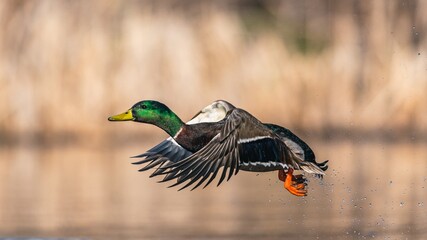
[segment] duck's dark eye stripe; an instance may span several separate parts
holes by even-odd
[[[146,105],[142,105],[141,107],[142,109],[146,109],[148,107]]]

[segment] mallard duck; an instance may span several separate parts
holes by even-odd
[[[135,164],[149,163],[141,171],[157,166],[156,170],[151,176],[166,174],[162,182],[177,179],[175,186],[184,182],[190,180],[181,190],[200,180],[192,189],[195,189],[208,179],[205,187],[215,178],[222,166],[223,170],[218,185],[225,179],[228,171],[228,179],[240,170],[261,172],[279,170],[279,179],[283,181],[286,189],[296,196],[305,196],[307,192],[305,188],[306,184],[304,175],[293,175],[293,170],[302,170],[322,177],[327,167],[327,161],[320,163],[316,163],[314,154],[308,145],[286,128],[271,124],[264,124],[244,110],[237,108],[225,101],[216,101],[202,110],[186,124],[164,104],[156,101],[147,100],[139,102],[126,112],[109,118],[110,121],[125,121],[129,120],[146,123],[153,124],[165,130],[171,137],[141,155],[134,157],[146,157]]]
[[[173,162],[177,162],[191,155],[192,153],[179,145],[172,137],[170,137],[149,150],[145,153],[134,157],[135,158],[145,158],[144,160],[133,163],[138,164],[149,163],[144,167],[138,171],[145,171],[156,166],[169,166]],[[302,140],[288,129],[272,124],[264,124],[280,136],[293,153],[306,161],[316,163],[314,153],[310,147]],[[216,122],[222,120],[230,110],[236,108],[230,103],[223,100],[218,100],[207,106],[197,113],[187,124],[195,124],[203,122]],[[158,167],[150,176],[151,178],[164,172],[165,168]],[[279,170],[279,179],[285,182],[286,176],[284,170]],[[328,160],[317,165],[324,171],[328,168],[327,164]],[[323,175],[315,175],[321,178]],[[295,177],[303,178],[298,175]]]

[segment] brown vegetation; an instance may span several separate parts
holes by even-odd
[[[17,135],[24,138],[30,134],[45,136],[66,134],[86,136],[102,135],[112,127],[105,122],[108,115],[124,110],[140,99],[155,99],[165,102],[185,120],[215,99],[225,99],[251,112],[266,122],[275,122],[293,128],[320,133],[343,129],[349,132],[386,133],[396,136],[403,134],[427,134],[427,111],[424,105],[427,101],[427,40],[425,36],[427,27],[427,1],[342,1],[324,0],[313,3],[309,1],[238,1],[214,3],[193,1],[167,1],[161,4],[151,1],[43,1],[5,1],[0,4],[0,24],[2,31],[0,38],[0,132],[3,136]],[[119,131],[130,131],[135,128],[125,128]]]

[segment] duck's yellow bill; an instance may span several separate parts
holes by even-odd
[[[134,120],[134,118],[132,114],[132,110],[130,108],[129,110],[123,113],[109,117],[108,120],[111,121],[125,121]]]

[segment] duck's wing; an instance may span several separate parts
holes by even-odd
[[[253,167],[260,171],[265,170],[286,169],[290,167],[303,170],[307,172],[318,174],[325,174],[317,165],[310,162],[306,162],[293,153],[285,143],[270,129],[244,110],[237,108],[229,112],[224,121],[223,128],[210,142],[201,149],[180,162],[169,165],[168,169],[162,174],[170,174],[164,178],[162,182],[177,179],[177,182],[169,187],[177,186],[189,180],[179,191],[195,183],[195,185],[192,190],[199,186],[207,180],[205,187],[210,184],[219,173],[221,168],[223,169],[217,186],[221,184],[228,174],[227,180],[229,180],[233,174],[237,174],[241,167]]]
[[[145,171],[155,167],[158,168],[149,176],[151,177],[155,176],[163,172],[165,167],[167,167],[172,164],[180,161],[191,155],[192,153],[179,145],[172,137],[168,138],[144,153],[133,157],[134,158],[145,158],[141,160],[133,163],[134,164],[147,164],[138,171]],[[203,122],[217,122],[224,118],[229,111],[235,108],[233,105],[226,101],[222,100],[218,100],[207,106],[197,113],[187,124],[195,124]]]
[[[224,100],[217,100],[212,103],[204,108],[195,115],[187,124],[195,124],[205,122],[218,122],[225,118],[228,112],[236,108],[230,103]]]
[[[246,111],[239,109],[235,109],[225,118],[222,130],[204,147],[187,158],[177,163],[170,165],[168,170],[163,173],[173,174],[173,177],[166,176],[162,182],[178,178],[176,183],[169,187],[171,187],[181,184],[190,179],[180,190],[194,184],[193,190],[208,180],[204,187],[210,184],[223,167],[218,184],[219,186],[229,173],[227,179],[228,181],[233,174],[237,173],[242,166],[245,169],[253,168],[261,171],[268,171],[278,169],[288,169],[290,166],[296,169],[300,169],[299,164],[295,162],[294,157],[288,147],[274,133]]]
[[[171,164],[163,174],[169,174],[161,182],[177,179],[176,183],[170,186],[171,187],[181,184],[190,179],[188,183],[179,190],[181,190],[200,180],[193,188],[194,189],[201,185],[204,181],[208,180],[204,187],[210,184],[217,175],[222,166],[223,170],[218,185],[224,180],[228,172],[228,179],[239,171],[239,151],[238,147],[239,129],[241,126],[244,119],[240,116],[236,110],[232,110],[227,116],[222,129],[210,142],[201,149],[185,159],[177,163]]]
[[[147,164],[138,171],[145,171],[155,167],[158,168],[149,176],[152,177],[163,172],[165,167],[186,158],[193,153],[189,151],[180,146],[173,138],[170,137],[168,138],[144,153],[131,158],[145,158],[141,160],[133,163],[134,164]]]
[[[324,171],[328,170],[328,160],[320,163],[316,162],[316,157],[313,151],[306,142],[305,142],[291,131],[289,129],[273,124],[264,124],[280,137],[285,144],[289,147],[292,152],[305,161],[314,163]]]
[[[305,160],[306,161],[315,162],[315,155],[311,148],[309,147],[307,143],[306,143],[296,135],[288,129],[277,125],[273,124],[266,123],[265,125],[278,135],[285,143],[291,150],[293,152],[301,158]]]

